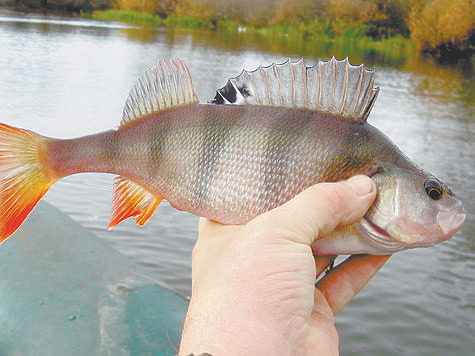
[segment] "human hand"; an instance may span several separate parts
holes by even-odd
[[[360,219],[374,200],[377,186],[366,176],[356,176],[345,182],[318,184],[306,190],[282,206],[257,217],[245,225],[224,225],[204,219],[200,219],[199,238],[193,251],[192,272],[192,295],[184,327],[180,349],[180,354],[209,352],[214,355],[329,355],[338,353],[338,336],[334,323],[334,317],[363,287],[387,260],[389,256],[354,255],[325,275],[315,286],[316,276],[320,275],[333,260],[332,256],[314,257],[310,246],[314,240],[322,237],[338,227],[348,225]]]

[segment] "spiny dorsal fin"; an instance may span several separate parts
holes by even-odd
[[[198,102],[198,98],[194,92],[192,84],[192,80],[188,69],[182,60],[178,59],[172,60],[163,59],[157,65],[146,71],[140,76],[131,91],[125,103],[121,124],[138,119],[144,116],[170,107],[189,104]]]
[[[348,58],[340,61],[333,57],[327,61],[319,61],[313,66],[307,67],[303,59],[296,62],[287,61],[281,64],[273,64],[267,67],[260,67],[253,71],[243,70],[239,76],[229,79],[226,85],[222,88],[217,90],[215,97],[212,101],[213,104],[258,105],[279,106],[302,108],[344,116],[363,122],[366,120],[373,106],[379,91],[377,87],[373,89],[374,79],[374,70],[368,70],[362,65],[355,66],[350,64]]]
[[[108,230],[110,230],[122,221],[130,217],[135,217],[138,225],[143,226],[148,222],[161,201],[163,199],[155,196],[140,186],[120,176],[115,178],[114,183],[114,194],[111,220],[108,226]]]

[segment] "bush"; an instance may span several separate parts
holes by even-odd
[[[433,54],[444,59],[450,59],[450,57],[469,57],[474,54],[475,38],[475,9],[472,0],[436,0],[428,2],[425,6],[413,9],[408,20],[411,33],[411,38],[416,47],[421,51]]]
[[[175,11],[177,0],[113,0],[113,4],[115,8],[125,10],[133,10],[140,11],[148,13],[152,15],[158,15],[162,17],[166,17]]]
[[[273,20],[275,24],[286,25],[297,25],[303,23],[308,23],[312,22],[317,18],[322,18],[326,13],[328,6],[328,0],[319,1],[307,0],[277,0],[275,7],[275,14]]]
[[[373,8],[374,12],[366,23],[368,27],[367,35],[375,39],[388,38],[397,35],[401,35],[405,37],[409,37],[409,31],[406,22],[409,12],[409,7],[406,1],[400,0],[376,0],[374,3],[375,7]]]

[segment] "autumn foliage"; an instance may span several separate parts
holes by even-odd
[[[411,33],[411,39],[418,49],[424,52],[428,52],[443,57],[454,55],[458,57],[461,55],[468,56],[472,55],[475,47],[475,6],[473,0],[434,0],[426,3],[422,6],[414,7],[409,17],[408,22]]]
[[[155,15],[156,14],[164,17],[174,12],[176,6],[177,0],[112,0],[111,5],[116,8],[126,10],[135,10],[144,12]]]
[[[301,33],[303,38],[311,38],[323,34],[331,39],[335,36],[346,37],[351,40],[357,37],[364,36],[377,41],[400,36],[410,38],[418,50],[431,53],[442,57],[450,53],[465,57],[473,55],[475,46],[475,0],[21,0],[0,0],[7,4],[21,4],[26,7],[42,6],[48,8],[60,8],[87,11],[107,8],[129,13],[121,14],[128,18],[139,17],[140,13],[159,17],[158,21],[146,21],[147,24],[162,23],[165,18],[167,24],[196,27],[217,28],[221,27],[236,28],[247,26],[255,28],[274,28],[279,32],[287,32]]]
[[[290,26],[298,29],[305,27],[306,37],[309,28],[326,32],[330,36],[357,32],[377,40],[398,35],[411,38],[417,49],[441,56],[455,52],[470,56],[474,52],[475,25],[475,12],[473,0],[112,0],[112,7],[128,10],[137,10],[166,17],[171,15],[181,17],[198,19],[215,25],[222,21],[233,21],[241,25],[257,27]]]

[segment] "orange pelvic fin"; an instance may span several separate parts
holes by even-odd
[[[116,177],[114,183],[114,194],[111,220],[108,226],[108,230],[110,230],[117,225],[117,224],[130,217],[135,217],[138,225],[143,226],[147,223],[162,200],[162,197],[157,197],[140,186],[122,177]]]
[[[4,124],[0,124],[0,243],[2,242],[16,231],[56,179],[51,177],[46,168],[46,152],[44,144],[45,138],[30,131],[12,127]]]

